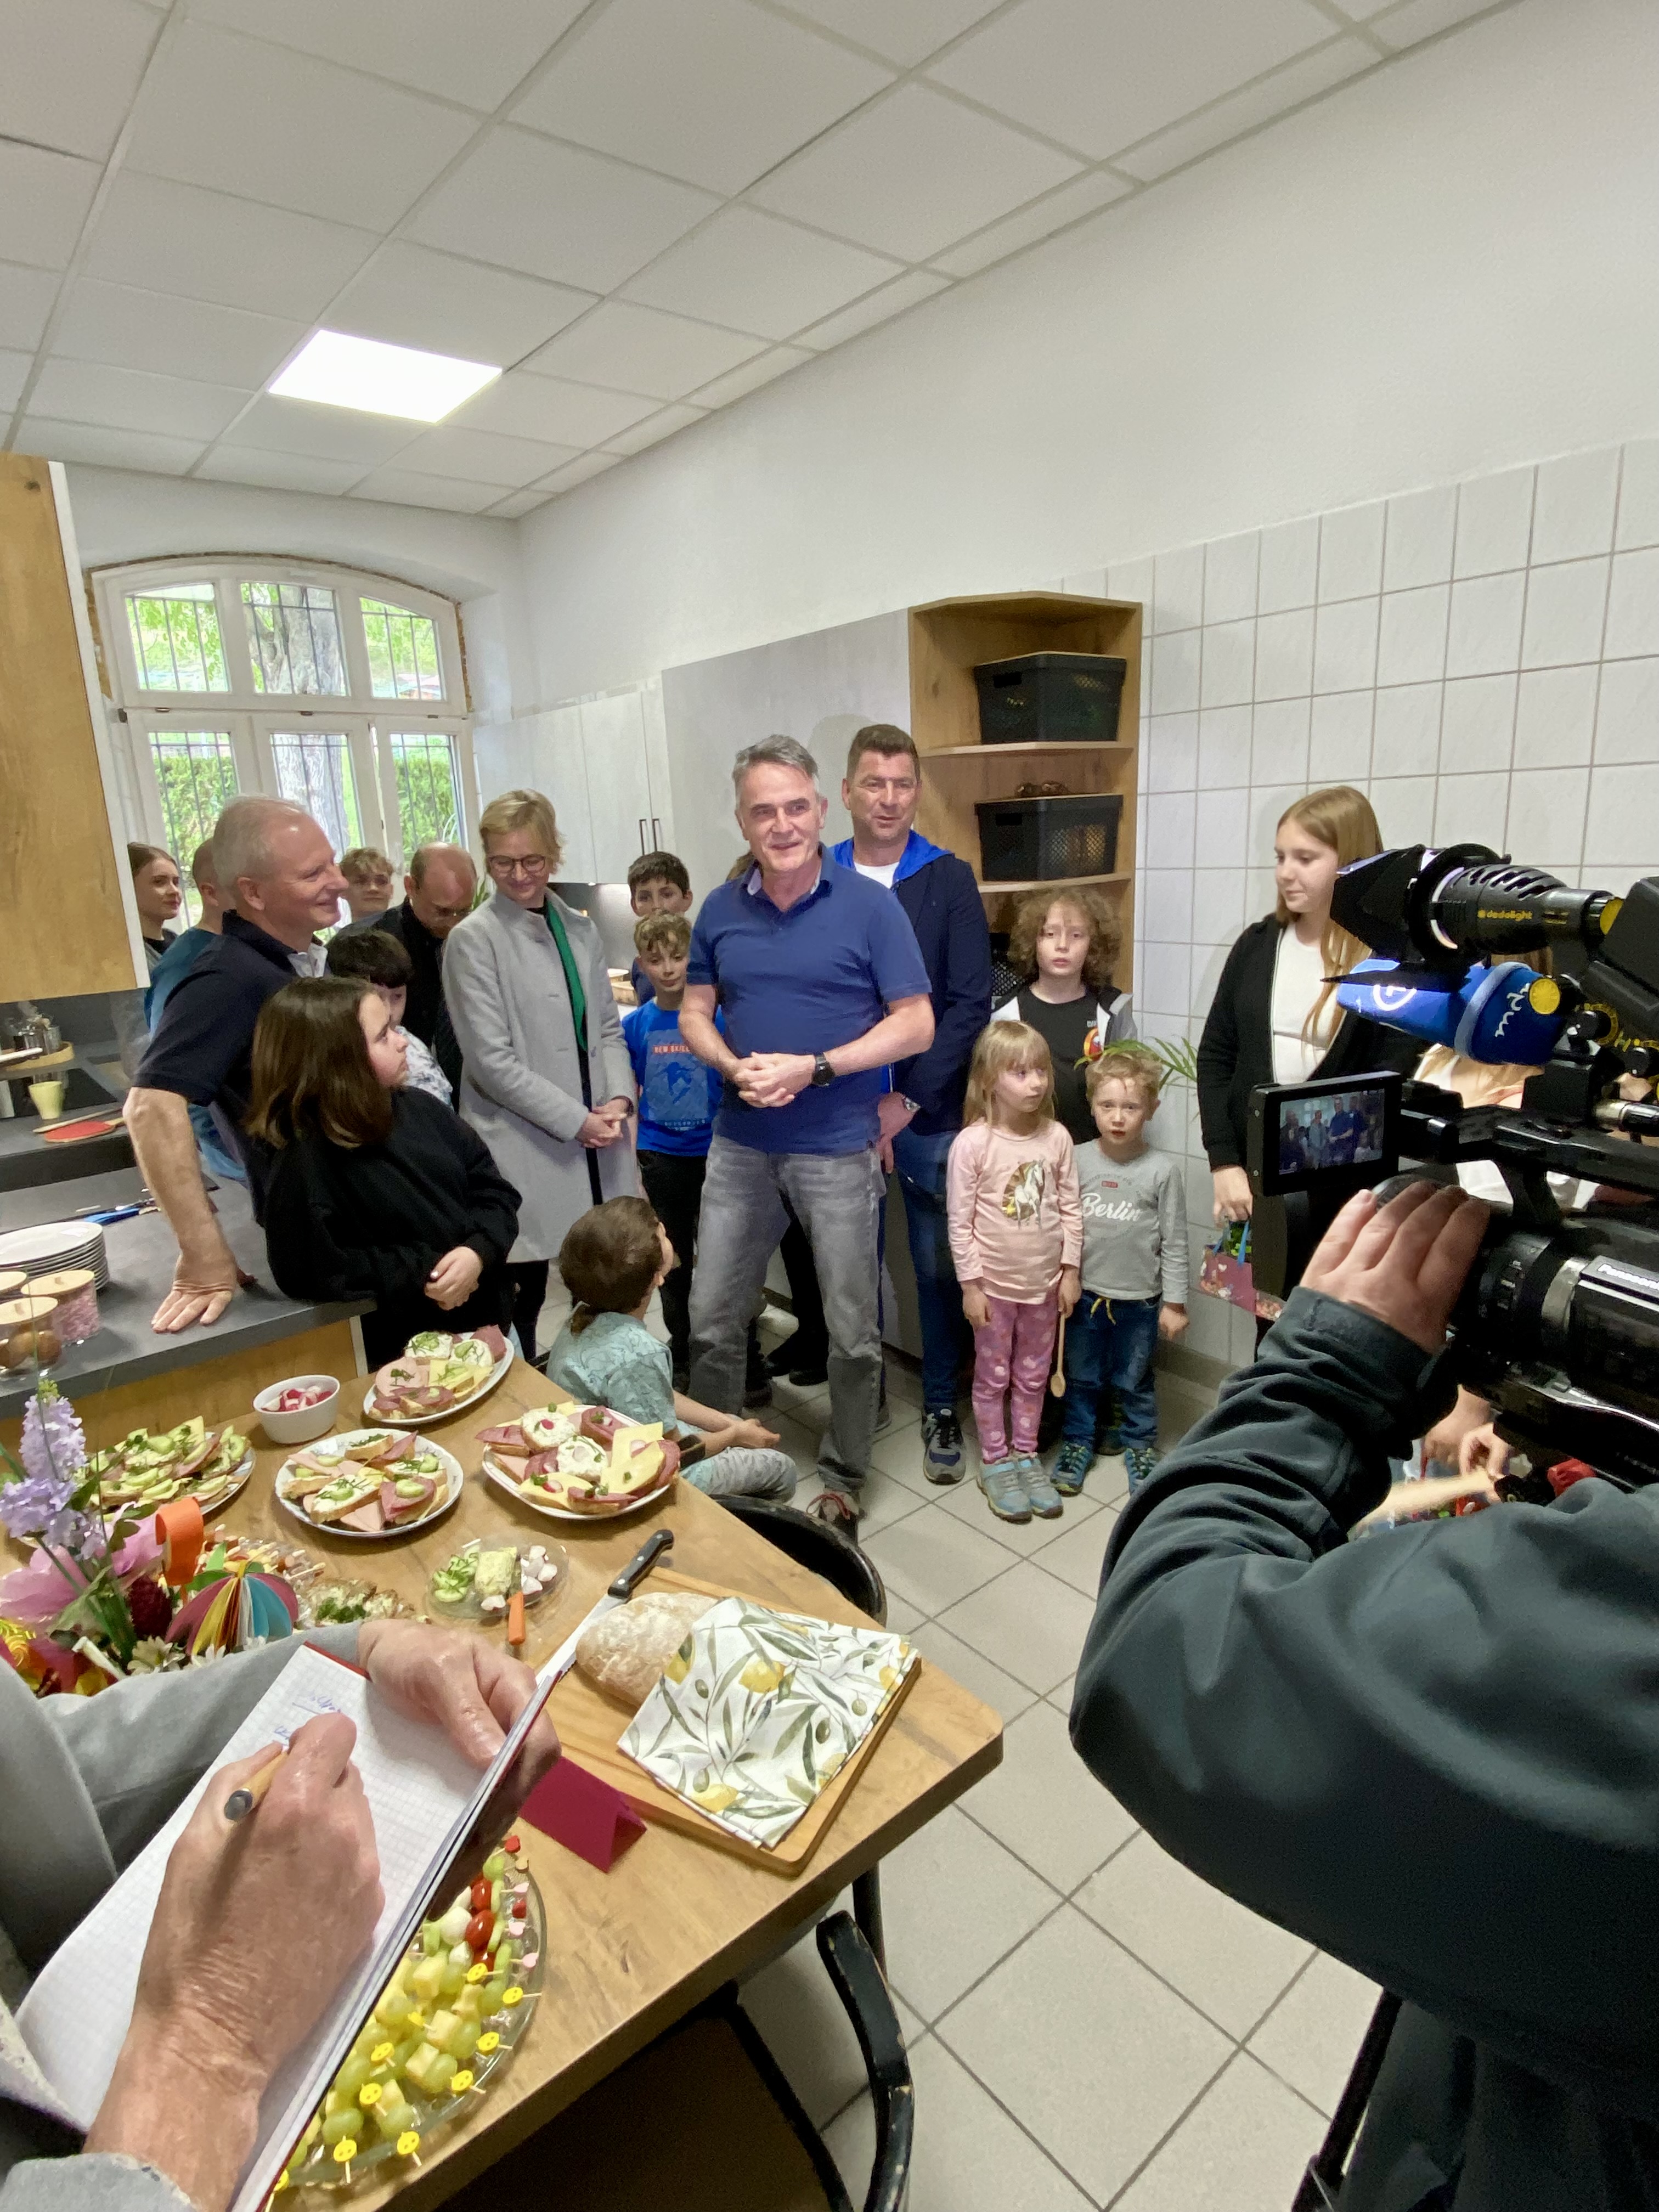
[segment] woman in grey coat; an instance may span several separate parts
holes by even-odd
[[[480,833],[495,895],[455,927],[446,943],[442,975],[446,1005],[464,1058],[459,1111],[486,1142],[500,1170],[522,1193],[518,1238],[509,1256],[517,1334],[526,1358],[536,1356],[536,1322],[546,1292],[549,1267],[571,1224],[592,1206],[639,1188],[630,1128],[636,1090],[598,930],[547,889],[562,852],[553,808],[544,795],[520,788],[492,800],[480,817]]]

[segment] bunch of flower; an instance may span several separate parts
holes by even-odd
[[[88,1469],[85,1431],[72,1407],[49,1379],[41,1379],[25,1411],[17,1459],[4,1451],[0,1467],[0,1520],[12,1537],[35,1540],[71,1595],[51,1628],[53,1640],[94,1660],[113,1657],[112,1674],[123,1671],[138,1639],[131,1605],[116,1571],[115,1551],[138,1525],[128,1519],[106,1527],[100,1508],[97,1476]]]

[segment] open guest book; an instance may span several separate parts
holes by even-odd
[[[543,1699],[532,1698],[487,1771],[470,1766],[435,1724],[406,1717],[392,1708],[362,1674],[313,1646],[303,1645],[215,1759],[215,1770],[290,1736],[311,1717],[338,1711],[356,1725],[356,1759],[375,1827],[385,1903],[370,1948],[351,1970],[324,2020],[274,2078],[261,2105],[256,2147],[241,2177],[233,2212],[251,2212],[263,2203],[483,1809],[521,1746]],[[30,1990],[17,2015],[26,2041],[68,2120],[85,2130],[101,2104],[128,2029],[143,1955],[170,1851],[205,1790],[224,1784],[210,1772],[55,1954]]]

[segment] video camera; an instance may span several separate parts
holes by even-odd
[[[1659,876],[1638,881],[1626,897],[1574,888],[1475,844],[1394,849],[1341,870],[1331,903],[1334,921],[1374,951],[1336,990],[1341,1006],[1479,1061],[1537,1065],[1517,1109],[1466,1108],[1455,1092],[1385,1072],[1256,1090],[1252,1097],[1249,1163],[1258,1204],[1252,1239],[1257,1286],[1280,1294],[1298,1277],[1320,1231],[1353,1189],[1377,1185],[1385,1197],[1419,1176],[1398,1174],[1402,1158],[1446,1181],[1462,1162],[1493,1162],[1510,1193],[1511,1211],[1496,1212],[1451,1324],[1451,1364],[1458,1381],[1492,1403],[1499,1431],[1540,1466],[1572,1455],[1633,1486],[1659,1480],[1659,1152],[1630,1139],[1659,1134],[1659,1107],[1620,1097],[1621,1078],[1659,1076]],[[1633,1194],[1635,1204],[1600,1200],[1564,1218],[1549,1179],[1554,1174]],[[1514,956],[1547,951],[1549,975]]]

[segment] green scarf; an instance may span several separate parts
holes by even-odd
[[[578,1050],[585,1055],[587,1050],[586,1028],[586,1003],[585,991],[563,923],[550,898],[543,910],[558,951],[566,980]]]

